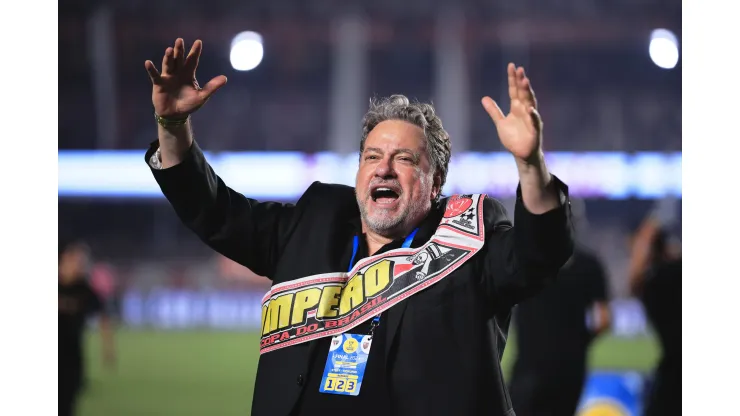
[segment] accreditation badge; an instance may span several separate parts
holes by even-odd
[[[330,348],[320,387],[321,393],[355,396],[359,395],[372,342],[372,335],[354,334],[347,333],[334,336],[331,341]]]

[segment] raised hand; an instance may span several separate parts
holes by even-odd
[[[184,39],[178,38],[175,42],[174,48],[168,47],[163,58],[161,75],[152,61],[146,60],[145,67],[153,84],[152,99],[156,115],[166,119],[183,119],[198,109],[221,87],[227,82],[227,78],[222,75],[215,77],[201,88],[196,80],[195,75],[202,49],[202,44],[201,40],[196,40],[186,58],[185,56]]]
[[[504,115],[499,106],[488,95],[482,99],[482,104],[496,126],[500,140],[504,147],[517,158],[523,161],[529,161],[539,156],[542,150],[542,121],[537,109],[537,102],[529,80],[526,76],[523,67],[516,68],[513,63],[509,63],[507,70],[508,76],[509,97],[511,101],[509,115]]]

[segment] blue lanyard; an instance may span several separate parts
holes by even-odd
[[[348,270],[349,273],[353,267],[355,262],[355,258],[358,250],[359,244],[359,238],[356,234],[353,239],[353,251]],[[402,248],[409,248],[411,245],[415,236],[418,231],[418,228],[416,228],[406,237],[402,245]],[[378,325],[380,320],[380,316],[378,315],[373,319],[371,328],[371,336],[372,334],[372,330]]]
[[[355,262],[355,258],[358,250],[359,244],[359,238],[356,234],[353,239],[353,250],[351,260],[349,265],[348,272],[353,268]],[[416,228],[407,236],[402,245],[402,248],[409,248],[414,238],[416,233],[418,232],[418,228]]]

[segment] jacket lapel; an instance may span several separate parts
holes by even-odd
[[[431,212],[423,222],[411,245],[412,248],[417,248],[425,244],[434,234],[438,226],[441,221],[446,203],[446,199],[433,206]],[[392,347],[395,341],[409,301],[408,299],[387,310],[387,341],[385,344],[385,358],[387,367],[389,362],[388,358]]]
[[[385,344],[385,353],[386,367],[388,366],[389,360],[388,360],[391,348],[395,340],[404,314],[408,304],[408,300],[406,300],[389,309],[387,312],[387,341]]]

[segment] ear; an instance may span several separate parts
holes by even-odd
[[[436,200],[436,199],[441,193],[441,177],[438,173],[433,176],[433,185],[432,189],[431,200]]]

